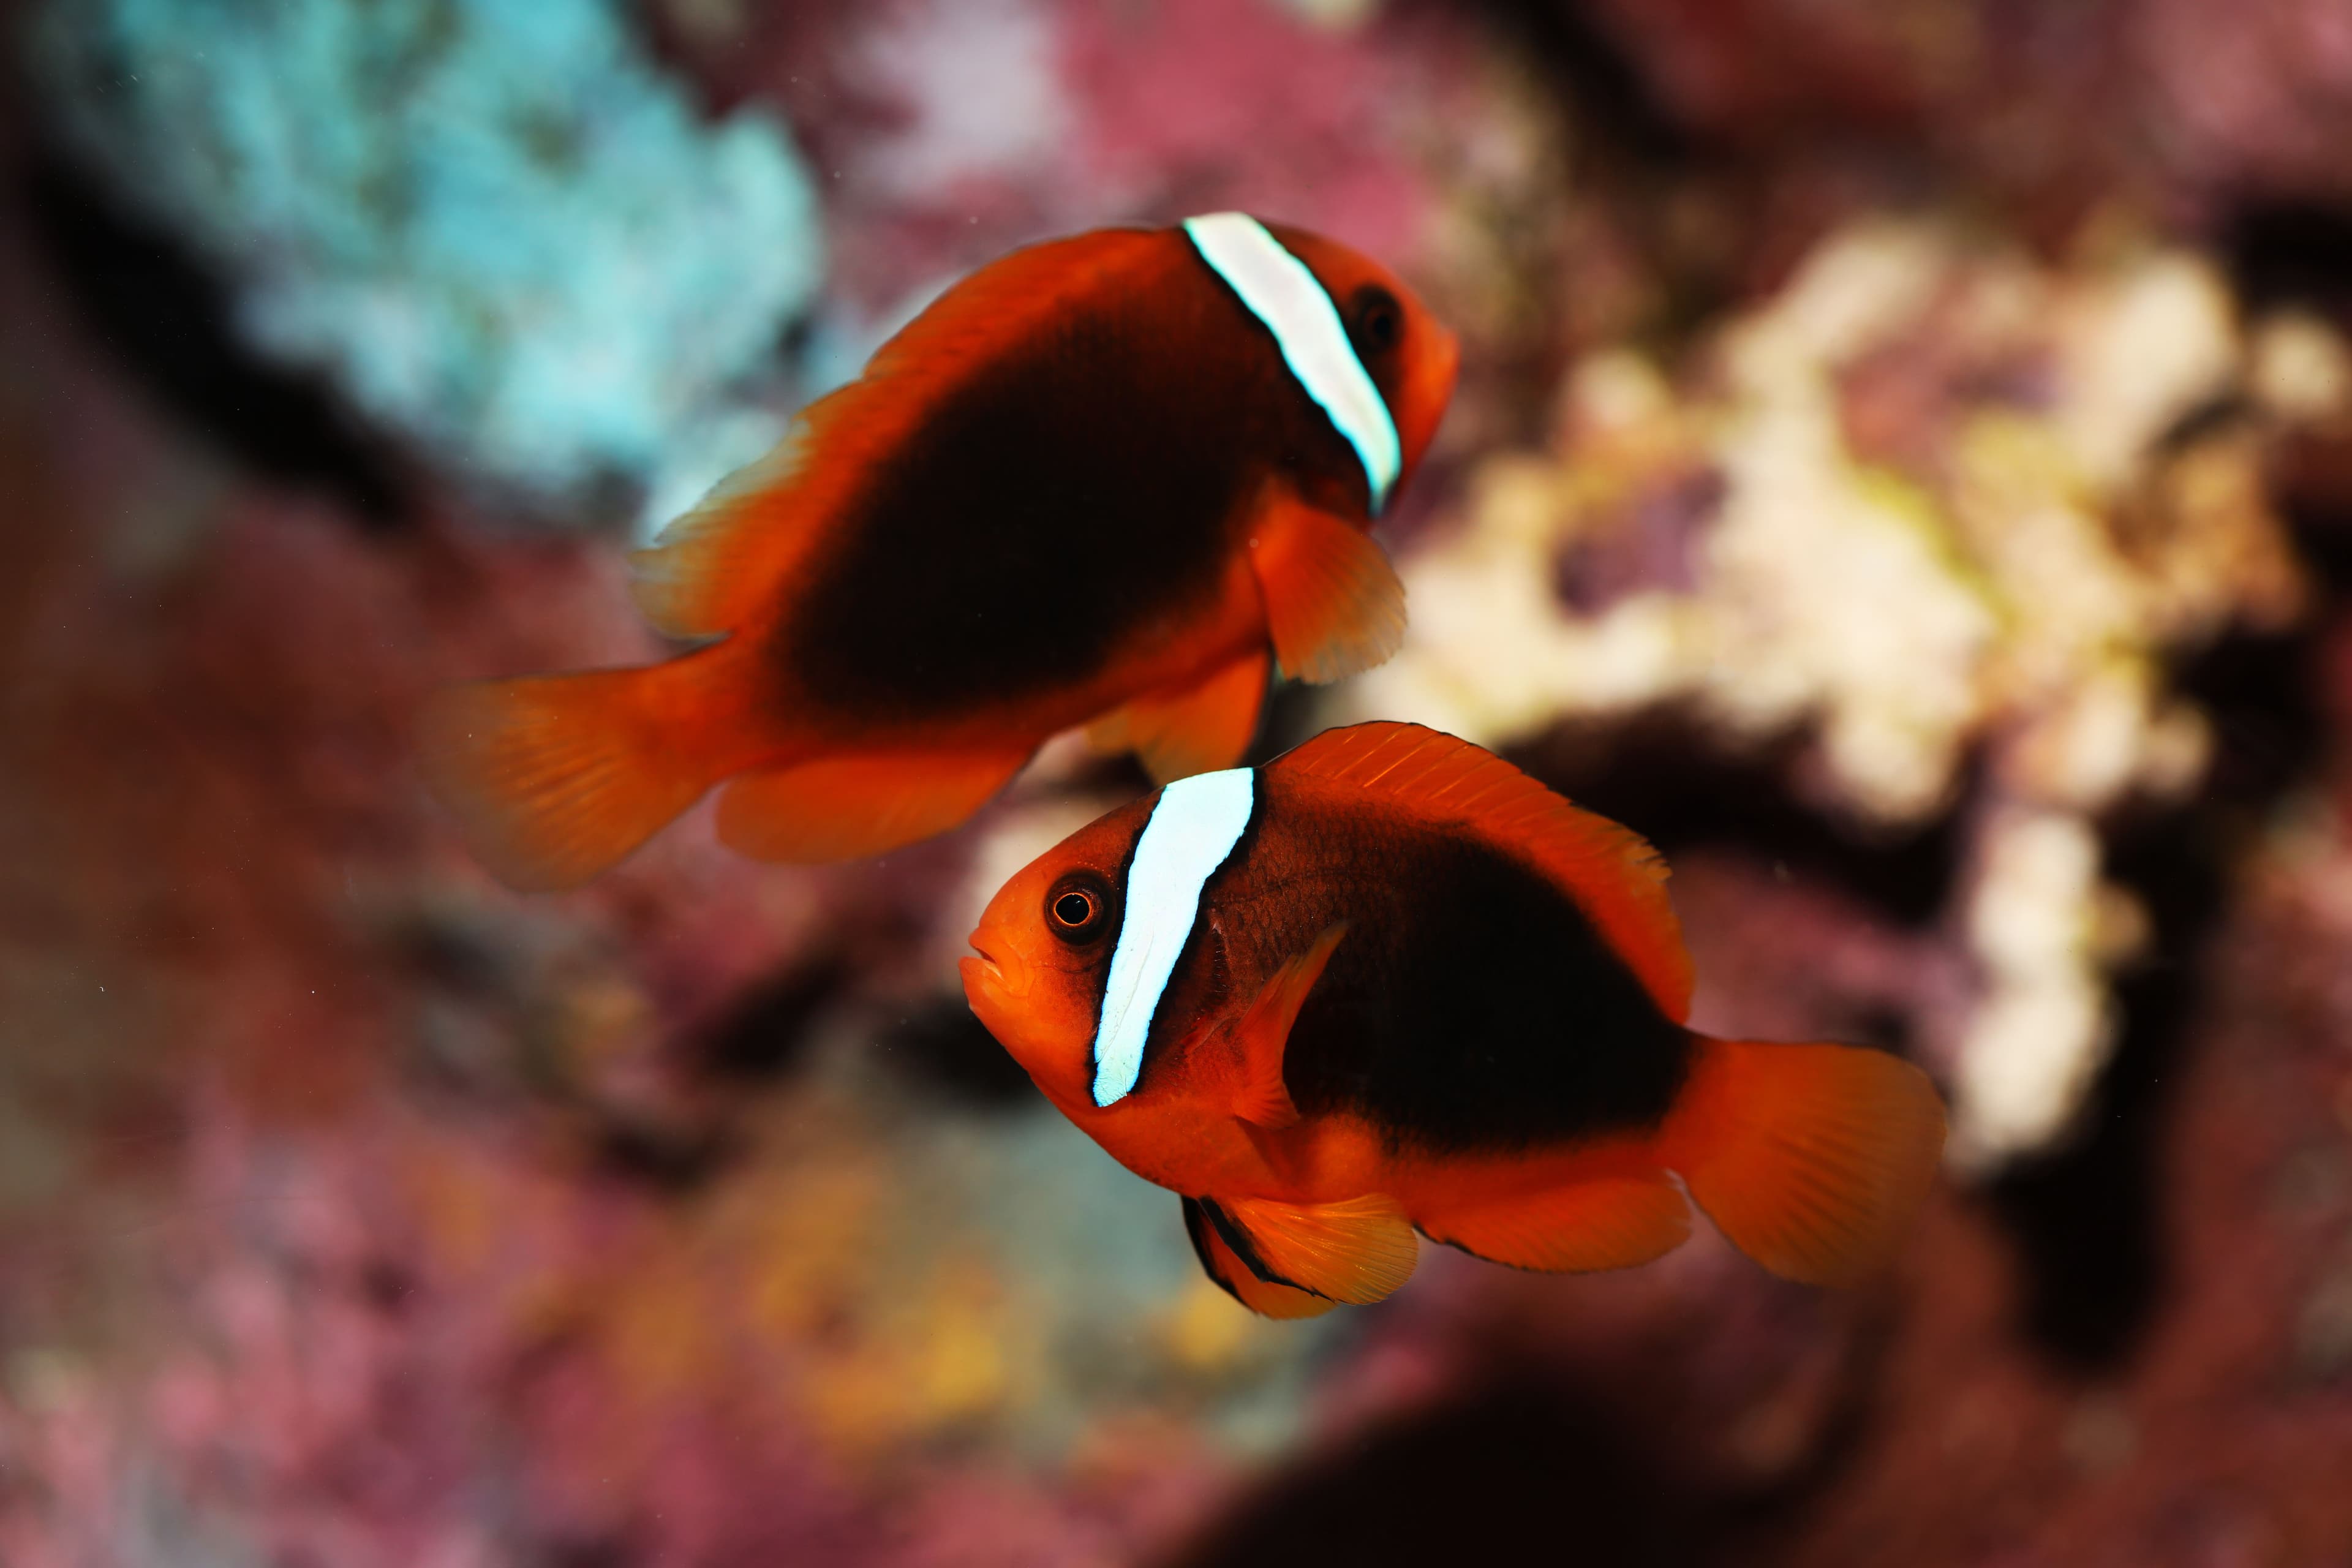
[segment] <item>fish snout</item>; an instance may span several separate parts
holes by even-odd
[[[1002,1004],[1017,1001],[1027,994],[1031,985],[1030,965],[985,922],[966,939],[978,956],[968,956],[959,960],[959,969],[969,1001],[978,1009],[983,999]]]
[[[993,1003],[1000,974],[993,963],[983,958],[967,956],[959,960],[959,971],[968,1004],[977,1015],[985,1005]]]
[[[982,942],[977,931],[971,940],[979,955],[961,958],[959,970],[968,1006],[978,1020],[1008,1051],[1024,1037],[1024,998],[1029,988],[1029,969],[1017,956]]]

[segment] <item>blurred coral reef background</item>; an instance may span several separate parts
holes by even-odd
[[[2352,3],[2334,0],[14,0],[0,145],[0,1561],[14,1568],[1435,1563],[2278,1565],[2352,1558]],[[1576,1279],[1519,1275],[1436,1249],[1394,1301],[1298,1326],[1255,1321],[1200,1277],[1169,1195],[1125,1175],[1047,1107],[964,1012],[951,965],[980,902],[1026,858],[1142,783],[1058,746],[970,827],[866,867],[782,870],[727,856],[698,815],[584,892],[519,898],[476,868],[424,796],[406,742],[419,698],[443,679],[654,656],[624,592],[624,555],[963,270],[1042,235],[1233,206],[1321,228],[1397,263],[1465,338],[1465,384],[1428,474],[1388,527],[1413,616],[1403,654],[1346,688],[1279,698],[1267,753],[1335,721],[1413,717],[1495,746],[1667,851],[1712,1029],[1896,1045],[1937,1074],[1956,1109],[1950,1177],[1896,1270],[1850,1294],[1778,1284],[1708,1237],[1643,1270]]]

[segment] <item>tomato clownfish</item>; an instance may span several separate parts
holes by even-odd
[[[1924,1073],[1895,1056],[1863,1047],[1714,1040],[1685,1027],[1693,978],[1655,854],[1632,831],[1581,810],[1479,747],[1412,724],[1373,723],[1325,732],[1265,767],[1194,774],[1096,821],[1014,876],[988,905],[961,968],[971,1006],[1061,1111],[1135,1173],[1176,1192],[1198,1258],[1215,1282],[1261,1314],[1293,1318],[1384,1298],[1412,1272],[1419,1233],[1501,1263],[1538,1270],[1606,1269],[1654,1259],[1687,1237],[1693,1200],[1736,1246],[1773,1272],[1805,1282],[1850,1282],[1887,1260],[1933,1179],[1945,1137],[1942,1102]]]
[[[1456,342],[1391,272],[1344,246],[1231,212],[1163,228],[1101,230],[1010,253],[954,286],[877,353],[858,380],[806,408],[783,444],[722,483],[635,560],[638,606],[664,633],[709,644],[656,666],[478,683],[442,693],[423,725],[425,773],[488,866],[520,888],[575,886],[622,858],[722,780],[717,830],[730,847],[760,858],[813,862],[876,853],[952,827],[980,807],[1055,733],[1082,724],[1101,750],[1134,750],[1159,781],[1231,765],[1253,737],[1272,663],[1292,679],[1325,682],[1383,661],[1402,639],[1404,592],[1368,528],[1414,470],[1452,395]]]

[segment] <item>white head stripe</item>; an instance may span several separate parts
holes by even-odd
[[[1129,1094],[1139,1079],[1149,1031],[1160,999],[1194,924],[1204,883],[1226,859],[1250,820],[1254,793],[1252,771],[1234,769],[1182,778],[1166,786],[1139,839],[1127,878],[1122,924],[1111,962],[1094,1049],[1093,1099],[1106,1107]]]
[[[1309,268],[1253,217],[1230,212],[1191,217],[1182,226],[1197,250],[1274,335],[1293,375],[1356,450],[1370,482],[1371,512],[1379,514],[1402,469],[1401,444],[1391,412],[1352,347],[1331,299]]]

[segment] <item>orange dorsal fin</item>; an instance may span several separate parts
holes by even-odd
[[[1299,1010],[1349,928],[1343,920],[1322,931],[1308,947],[1287,961],[1269,978],[1243,1016],[1235,1030],[1243,1058],[1243,1077],[1233,1111],[1244,1121],[1271,1130],[1291,1126],[1299,1115],[1287,1091],[1283,1073],[1287,1039]]]
[[[740,627],[774,604],[782,585],[858,485],[928,417],[939,396],[968,378],[1004,347],[1058,317],[1074,296],[1096,288],[1172,240],[1164,231],[1102,229],[1017,250],[984,266],[952,286],[877,352],[858,379],[804,407],[775,449],[722,481],[634,559],[635,596],[642,613],[665,633],[680,637],[709,637]]]
[[[1140,696],[1087,726],[1088,743],[1106,755],[1132,750],[1157,784],[1234,765],[1255,733],[1267,683],[1268,657],[1261,650],[1223,666],[1202,681],[1184,690]]]
[[[719,636],[747,624],[773,595],[802,554],[821,537],[821,519],[843,499],[861,452],[834,435],[838,414],[856,412],[863,399],[850,396],[855,384],[803,407],[780,442],[764,456],[723,478],[694,507],[667,524],[652,546],[631,553],[631,593],[641,614],[666,636],[690,640]],[[811,471],[813,458],[823,449],[839,459],[828,475]]]
[[[420,721],[419,758],[427,784],[457,819],[473,853],[500,879],[521,890],[550,890],[578,886],[619,860],[698,799],[718,780],[755,754],[761,742],[729,695],[726,662],[698,654],[652,667],[466,683],[443,689],[429,701]]]
[[[785,768],[742,773],[730,782],[719,799],[717,827],[721,842],[752,858],[802,864],[837,861],[879,854],[955,827],[983,806],[1024,764],[1030,749],[971,753],[896,752],[835,755]]]
[[[1665,890],[1666,867],[1649,844],[1628,828],[1576,806],[1511,764],[1469,742],[1415,724],[1379,721],[1325,731],[1269,764],[1275,770],[1330,780],[1395,803],[1425,821],[1465,824],[1491,843],[1533,866],[1572,896],[1614,952],[1631,967],[1666,1017],[1678,1023],[1688,1016],[1693,968]]]
[[[1211,1224],[1199,1200],[1186,1198],[1181,1201],[1185,1226],[1200,1262],[1211,1279],[1250,1310],[1267,1318],[1295,1320],[1317,1316],[1333,1310],[1339,1302],[1294,1288],[1262,1280],[1243,1263]]]
[[[1611,1176],[1505,1199],[1444,1209],[1414,1217],[1428,1237],[1492,1261],[1527,1269],[1554,1272],[1598,1270],[1636,1266],[1669,1252],[1687,1238],[1692,1226],[1688,1204],[1682,1193],[1663,1174]]]
[[[1925,1072],[1887,1053],[1847,1046],[1731,1042],[1700,1038],[1689,1081],[1664,1127],[1660,1153],[1684,1177],[1692,1197],[1735,1246],[1771,1271],[1798,1281],[1832,1285],[1852,1283],[1885,1265],[1896,1250],[1935,1177],[1946,1133],[1943,1104]]]
[[[1337,1203],[1303,1205],[1265,1198],[1202,1199],[1204,1212],[1234,1255],[1260,1279],[1348,1304],[1369,1304],[1384,1299],[1409,1279],[1418,1257],[1413,1228],[1397,1201],[1384,1194],[1372,1194]]]
[[[1384,551],[1358,527],[1277,489],[1271,492],[1249,529],[1250,560],[1264,599],[1271,639],[1280,668],[1289,678],[1312,683],[1334,681],[1384,662],[1402,644],[1406,621],[1404,589]]]

